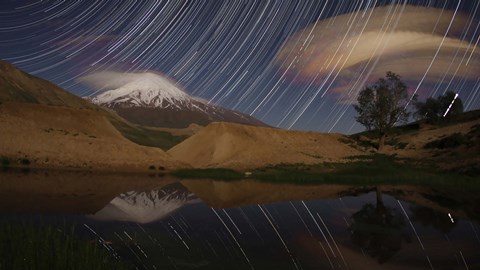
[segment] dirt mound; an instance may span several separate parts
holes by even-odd
[[[102,113],[94,110],[34,104],[9,102],[0,104],[0,156],[4,156],[15,162],[19,159],[29,160],[33,166],[44,167],[63,167],[102,170],[146,170],[152,165],[157,168],[161,166],[168,169],[182,167],[182,163],[173,160],[170,156],[160,149],[145,147],[137,145],[124,138],[111,124]]]
[[[339,161],[345,157],[360,154],[359,151],[339,141],[345,135],[337,134],[326,134],[310,132],[290,131],[272,128],[257,127],[228,123],[219,122],[213,123],[202,129],[194,135],[168,151],[173,157],[196,167],[219,167],[243,169],[260,167],[272,164],[287,163],[304,163],[309,164],[327,161],[332,162]]]
[[[418,131],[402,134],[395,137],[396,143],[385,147],[384,153],[392,155],[393,154],[401,158],[409,158],[424,161],[428,161],[443,169],[448,169],[478,167],[480,160],[480,136],[478,135],[480,124],[480,119],[470,121],[446,126],[422,125]],[[446,141],[442,147],[442,140]]]

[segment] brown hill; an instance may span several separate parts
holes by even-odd
[[[98,107],[70,93],[50,82],[28,74],[15,67],[15,66],[4,61],[0,60],[0,102],[9,102],[7,101],[34,103],[48,105],[65,106],[67,107],[96,109]]]
[[[478,176],[480,171],[480,110],[468,111],[449,119],[444,119],[434,124],[428,123],[422,120],[393,128],[391,132],[387,137],[385,143],[385,147],[380,151],[377,150],[378,140],[378,134],[374,131],[367,131],[355,134],[349,136],[343,141],[367,154],[376,153],[387,155],[394,156],[401,162],[406,162],[421,168],[455,172],[467,175]]]
[[[183,164],[172,159],[162,150],[140,146],[130,141],[134,141],[151,146],[161,146],[168,147],[176,140],[182,139],[162,131],[151,131],[132,124],[119,117],[115,114],[74,95],[47,81],[28,74],[20,70],[13,65],[0,60],[0,156],[3,160],[8,159],[14,164],[19,160],[28,160],[35,166],[85,168],[108,170],[116,169],[125,170],[145,170],[152,165],[156,167],[175,168]]]
[[[290,131],[272,128],[258,127],[229,123],[217,122],[209,125],[167,152],[175,158],[196,167],[252,168],[281,163],[303,163],[310,164],[328,161],[339,161],[348,156],[360,154],[361,152],[339,141],[345,135],[337,134],[326,134],[310,132]]]
[[[445,126],[421,125],[419,129],[411,132],[394,137],[395,143],[387,146],[383,151],[387,154],[396,154],[397,157],[415,159],[424,162],[429,162],[442,169],[454,169],[458,171],[470,170],[474,169],[478,171],[480,162],[480,118],[464,122],[454,123]]]
[[[0,155],[14,161],[23,159],[31,162],[33,166],[44,167],[62,167],[103,170],[147,170],[151,164],[156,167],[175,168],[183,165],[179,162],[173,161],[170,156],[160,149],[140,146],[124,138],[111,124],[103,114],[93,110],[36,104],[7,102],[0,105]]]
[[[5,102],[20,102],[69,107],[76,108],[84,108],[98,111],[106,116],[110,121],[122,134],[126,138],[138,144],[148,146],[158,147],[164,149],[168,149],[179,142],[185,139],[186,135],[179,136],[168,131],[154,130],[151,128],[140,126],[129,122],[120,117],[113,111],[99,107],[84,99],[74,95],[52,83],[24,72],[13,65],[1,60],[0,61],[0,103]]]

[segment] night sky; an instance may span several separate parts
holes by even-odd
[[[358,92],[364,85],[375,81],[389,70],[400,74],[407,83],[411,94],[416,93],[422,98],[441,95],[448,90],[457,91],[467,110],[480,109],[480,1],[467,0],[421,1],[330,0],[282,1],[255,0],[237,1],[202,0],[194,1],[25,1],[2,0],[0,7],[0,58],[16,65],[27,72],[54,82],[69,91],[81,96],[92,95],[100,90],[82,83],[81,77],[104,71],[131,72],[154,71],[174,80],[188,93],[222,106],[250,114],[273,126],[294,129],[349,133],[362,130],[361,126],[355,123],[352,105]]]

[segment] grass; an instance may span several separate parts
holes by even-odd
[[[477,125],[472,126],[470,131],[469,131],[468,135],[472,137],[480,137],[480,124],[475,124]]]
[[[158,166],[158,167],[154,165],[151,165],[147,168],[150,170],[155,170],[164,171],[166,168],[163,166]]]
[[[302,163],[292,164],[280,164],[261,168],[254,170],[249,178],[261,181],[277,183],[310,184],[342,184],[365,185],[390,184],[410,184],[431,185],[435,184],[451,186],[462,185],[466,187],[473,187],[480,188],[480,179],[471,176],[450,172],[438,172],[433,167],[421,168],[410,160],[402,159],[398,159],[393,156],[378,154],[373,155],[355,156],[349,158],[352,161],[345,163],[326,163],[307,165]],[[173,175],[181,178],[198,179],[205,179],[223,180],[228,181],[246,179],[245,175],[241,172],[227,169],[181,169],[183,170],[173,171]]]
[[[375,155],[359,156],[351,157],[352,162],[344,163],[325,163],[313,165],[279,165],[265,168],[254,171],[252,177],[261,181],[303,183],[307,184],[318,183],[347,184],[383,184],[387,183],[392,184],[425,184],[429,185],[433,183],[439,184],[456,185],[461,183],[480,187],[480,182],[471,177],[454,173],[437,172],[432,168],[420,168],[409,160],[401,160],[391,156],[377,154]]]
[[[141,145],[160,148],[166,151],[189,137],[187,136],[175,136],[167,132],[142,127],[138,126],[129,125],[114,118],[110,116],[110,121],[112,124],[123,136],[131,141]]]
[[[269,167],[260,170],[254,171],[252,177],[262,181],[277,182],[286,182],[311,184],[316,183],[347,184],[360,184],[365,185],[386,184],[418,184],[431,185],[433,184],[454,186],[461,185],[476,187],[480,187],[480,182],[478,178],[462,175],[456,173],[438,172],[431,168],[419,168],[409,160],[401,160],[391,156],[378,154],[371,156],[360,156],[352,157],[352,162],[346,163],[326,163],[308,166],[288,165]]]
[[[10,166],[10,161],[7,157],[1,156],[0,157],[0,163],[2,167],[6,167]]]
[[[400,126],[396,126],[391,129],[389,133],[390,136],[394,136],[417,132],[420,130],[420,121],[417,121]],[[358,133],[350,135],[350,137],[356,140],[361,136],[364,136],[370,139],[374,140],[378,140],[379,136],[380,138],[380,134],[377,130],[373,130],[371,131],[365,131]]]
[[[20,160],[19,158],[19,163],[22,165],[30,165],[31,163],[29,159],[25,158],[21,158]]]
[[[171,174],[177,177],[186,179],[205,178],[217,180],[238,180],[246,178],[243,173],[233,170],[229,169],[217,168],[208,169],[182,169],[174,171]]]
[[[454,133],[448,136],[445,136],[436,140],[431,141],[424,146],[425,149],[449,149],[458,147],[462,145],[465,145],[469,147],[475,146],[476,142],[480,136],[480,123],[471,127],[470,131],[466,134],[458,133]]]
[[[104,247],[98,243],[80,239],[75,236],[75,227],[70,228],[38,227],[31,225],[11,223],[0,223],[0,270],[12,270],[29,269],[33,270],[42,269],[90,269],[94,270],[107,269],[129,269],[126,265],[118,261],[111,256]]]
[[[395,140],[395,136],[413,133],[420,131],[421,125],[425,123],[425,120],[421,120],[413,122],[400,126],[396,126],[391,129],[389,133],[389,140],[385,144],[394,146],[398,149],[404,149],[407,145],[400,144]],[[371,131],[365,131],[355,134],[350,135],[348,139],[354,140],[354,142],[348,142],[349,145],[355,144],[362,147],[367,148],[376,147],[376,141],[381,135],[375,130]],[[444,127],[448,126],[480,119],[480,110],[471,111],[465,112],[452,118],[441,119],[435,126],[440,127]],[[477,125],[472,128],[472,136],[476,136],[480,131],[480,125]],[[367,140],[361,140],[362,136],[374,141],[373,143]]]
[[[449,118],[441,119],[444,121],[440,121],[439,126],[447,126],[449,125],[462,123],[472,121],[478,119],[480,119],[480,110],[474,110],[470,111],[467,111],[455,116],[454,118]]]
[[[454,133],[446,137],[436,140],[431,141],[426,144],[425,144],[424,148],[429,149],[435,148],[436,149],[441,149],[454,148],[467,143],[468,142],[468,138],[464,135],[460,133]]]

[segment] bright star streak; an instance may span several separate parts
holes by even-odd
[[[303,205],[316,225],[318,229],[321,233],[327,244],[334,258],[336,257],[334,252],[323,231],[320,227],[318,223],[314,217],[310,210],[306,205],[304,201],[301,201]],[[320,244],[325,253],[326,256],[330,263],[332,267],[333,270],[334,268],[333,264],[328,255],[326,250],[321,242],[319,241]]]
[[[421,246],[422,250],[425,250],[424,246],[418,234],[409,217],[404,208],[399,200],[397,200],[397,201],[401,208],[404,214],[408,220],[410,225],[416,236]]]
[[[239,248],[243,255],[246,260],[251,268],[251,269],[255,269],[254,268],[249,259],[245,253],[243,249],[240,245],[236,238],[232,232],[228,227],[223,220],[218,214],[215,210],[216,209],[211,208],[211,209],[221,222],[224,226],[232,238],[235,242],[238,248]]]
[[[236,1],[86,1],[75,1],[39,1],[27,4],[22,1],[8,1],[0,6],[0,58],[13,63],[27,72],[54,82],[72,93],[82,96],[95,94],[104,89],[94,89],[79,82],[78,78],[101,71],[139,72],[149,70],[162,73],[176,81],[189,93],[202,99],[252,115],[272,126],[328,132],[359,132],[361,128],[355,121],[351,104],[362,87],[372,82],[373,78],[390,69],[403,77],[414,92],[425,98],[454,88],[468,110],[480,108],[478,73],[480,69],[480,53],[478,49],[480,38],[479,1],[425,1],[403,0],[376,1],[369,0],[341,1],[260,1],[256,0]],[[424,49],[401,52],[401,48],[391,51],[391,45],[403,40],[407,33],[429,33],[411,41]],[[399,60],[420,61],[419,65],[412,64],[415,74],[404,74],[403,66],[391,66]],[[314,66],[309,66],[309,60],[319,58]],[[356,59],[365,59],[352,66]],[[416,16],[416,8],[423,10]],[[367,45],[364,40],[370,34]]]
[[[284,247],[291,259],[296,269],[300,269],[299,268],[292,253],[291,252],[283,239],[275,226],[272,221],[267,215],[263,209],[259,204],[258,206],[260,210],[261,210],[265,217],[268,221],[275,232],[282,243]]]

